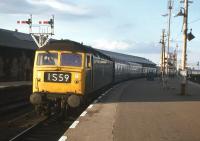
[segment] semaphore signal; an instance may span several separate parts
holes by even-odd
[[[48,24],[52,26],[54,24],[54,20],[52,19],[48,20],[50,21],[39,21],[39,24]]]
[[[32,24],[32,20],[30,19],[26,20],[28,21],[17,21],[17,24]]]
[[[27,20],[17,21],[17,24],[28,24],[29,26],[29,32],[39,48],[44,47],[42,46],[46,45],[50,38],[48,37],[54,35],[54,17],[52,14],[52,18],[49,20],[39,21],[39,24],[35,24],[33,25],[32,19],[32,15],[29,16],[31,17]],[[37,32],[33,32],[33,27],[38,27],[39,31]]]

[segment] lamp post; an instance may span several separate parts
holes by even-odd
[[[166,72],[169,77],[169,57],[170,59],[169,53],[170,43],[171,29],[171,15],[173,6],[173,2],[174,1],[170,0],[168,2],[168,7],[169,11],[168,16],[168,34],[167,49],[167,59]]]
[[[165,73],[165,29],[163,29],[162,32],[162,39],[160,41],[161,45],[162,43],[161,52],[161,67],[162,79],[164,77]]]
[[[188,0],[184,0],[184,11],[183,18],[184,16],[183,23],[183,41],[182,56],[181,69],[182,71],[183,79],[181,83],[181,95],[186,95],[187,78],[187,72],[186,63],[187,43],[187,38],[188,22]]]
[[[182,57],[182,70],[185,71],[186,71],[186,59],[187,45],[187,37],[188,23],[188,0],[185,0],[184,3],[184,16],[183,31],[183,42],[184,40],[183,44]]]
[[[187,41],[189,34],[187,33],[188,29],[188,5],[189,1],[191,3],[193,2],[186,0],[184,0],[184,8],[181,8],[179,13],[175,16],[183,16],[183,43],[182,54],[181,69],[181,74],[183,77],[183,81],[181,83],[181,95],[186,95],[187,79],[187,67],[186,69],[187,61],[186,63],[187,59]],[[184,10],[184,12],[181,11]]]

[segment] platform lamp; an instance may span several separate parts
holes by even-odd
[[[190,29],[190,33],[187,34],[187,39],[190,41],[194,39],[195,37],[192,33],[192,29]]]
[[[180,13],[178,13],[173,17],[184,16],[184,14],[182,10],[184,10],[184,8],[182,6],[179,12]]]

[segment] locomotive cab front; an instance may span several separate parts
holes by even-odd
[[[85,90],[85,86],[83,82],[85,81],[84,73],[85,61],[85,53],[81,52],[74,51],[56,50],[47,50],[49,51],[41,50],[36,51],[34,66],[33,83],[33,93],[30,97],[30,100],[32,104],[37,105],[42,104],[47,101],[59,99],[64,99],[64,103],[67,103],[69,106],[74,107],[78,107],[80,104]]]

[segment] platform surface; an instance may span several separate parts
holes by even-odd
[[[0,89],[11,87],[17,87],[21,86],[32,85],[32,81],[15,81],[11,82],[0,82]]]
[[[169,79],[169,89],[163,89],[161,80],[149,81],[142,79],[138,80],[133,80],[121,83],[113,87],[113,89],[104,96],[95,104],[92,104],[86,111],[84,115],[79,117],[72,126],[68,129],[60,140],[73,141],[144,141],[200,141],[200,86],[195,84],[189,83],[188,88],[189,95],[185,96],[180,96],[180,81],[176,79]]]

